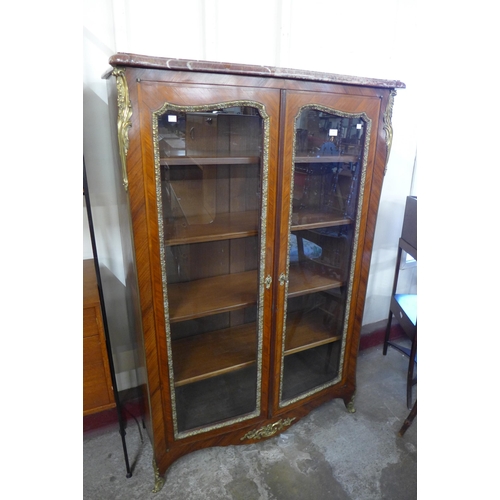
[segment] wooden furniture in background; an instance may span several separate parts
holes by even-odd
[[[404,251],[416,261],[417,257],[417,198],[409,195],[406,202],[404,218],[401,236],[398,243],[398,248],[390,307],[383,347],[383,354],[386,355],[389,346],[405,354],[409,359],[407,374],[407,408],[412,408],[412,388],[417,382],[417,378],[414,374],[417,354],[417,294],[403,293],[397,293],[399,274]],[[411,342],[410,348],[402,345],[400,340],[391,340],[391,325],[393,316],[396,318],[405,335]]]
[[[145,359],[147,415],[145,421],[152,442],[158,483],[169,465],[184,454],[209,446],[250,443],[276,435],[331,398],[341,398],[351,412],[356,385],[356,362],[376,218],[384,174],[392,140],[391,115],[396,88],[405,88],[401,82],[263,67],[167,59],[120,53],[110,59],[111,69],[106,75],[116,126],[116,158],[120,158],[123,186],[116,186],[117,199],[127,198],[123,220],[131,219],[133,248],[123,251],[134,259],[127,264],[128,282],[138,284],[138,293],[131,293],[141,317],[140,347]]]
[[[107,354],[105,337],[94,265],[93,259],[83,260],[83,415],[85,416],[115,407],[113,390]]]

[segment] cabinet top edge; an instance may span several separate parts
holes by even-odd
[[[118,53],[110,57],[109,64],[113,67],[121,67],[119,66],[180,71],[205,72],[268,77],[332,83],[387,88],[406,88],[405,84],[398,80],[387,80],[312,71],[277,67],[218,62],[158,57],[127,53]],[[103,76],[103,78],[109,77],[112,70],[108,70]]]

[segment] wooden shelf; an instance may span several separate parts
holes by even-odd
[[[319,157],[307,156],[295,156],[295,163],[343,163],[354,162],[358,161],[358,157],[351,155],[339,155],[335,156],[323,156]]]
[[[170,246],[182,244],[195,243],[240,238],[258,235],[259,214],[258,211],[248,211],[244,212],[237,212],[216,214],[211,224],[187,225],[183,218],[179,218],[178,222],[174,221],[172,224],[166,225],[166,237],[165,244]]]
[[[197,280],[190,282],[176,283],[168,285],[169,314],[171,323],[178,322],[241,309],[257,303],[258,283],[258,273],[256,270],[219,276]],[[343,285],[341,281],[319,274],[307,266],[290,265],[288,297],[293,297],[328,289],[337,288]]]
[[[174,385],[177,387],[240,369],[250,366],[256,362],[257,330],[256,322],[209,333],[201,334],[178,340],[172,342],[172,348],[174,363]]]
[[[185,165],[232,165],[255,164],[260,162],[260,156],[236,156],[232,157],[228,156],[220,157],[201,157],[179,156],[177,157],[166,157],[160,158],[160,165],[165,165],[169,166],[178,165],[180,166]]]
[[[243,325],[209,333],[195,335],[187,338],[172,341],[172,350],[174,362],[174,386],[178,387],[191,383],[196,382],[244,368],[256,363],[257,327],[256,323],[248,323]],[[327,329],[322,320],[324,314],[319,309],[309,313],[299,319],[299,313],[288,314],[287,323],[287,335],[285,351],[286,355],[340,340],[342,335],[332,336],[331,330]]]
[[[207,224],[199,224],[187,225],[184,218],[179,218],[171,224],[166,225],[165,244],[171,246],[184,244],[205,242],[248,237],[258,235],[259,211],[248,211],[246,212],[239,212],[216,214],[211,223]],[[302,211],[294,213],[292,217],[292,231],[354,224],[353,220],[344,216],[339,212]]]
[[[292,224],[291,231],[295,231],[305,229],[310,229],[351,224],[353,224],[353,219],[346,217],[339,211],[333,212],[320,212],[316,210],[304,210],[302,211],[294,211],[292,214]]]
[[[303,315],[300,313],[293,313],[287,314],[286,329],[285,352],[285,356],[311,348],[337,341],[342,340],[342,335],[332,335],[332,331],[324,325],[323,318],[326,313],[320,310],[316,310]]]
[[[191,282],[176,283],[168,285],[168,293],[170,321],[175,322],[193,319],[209,315],[232,311],[244,308],[257,302],[258,278],[258,271],[249,271],[196,280]]]
[[[294,264],[290,266],[289,275],[288,297],[294,297],[324,290],[341,287],[344,282],[319,274],[307,265]]]

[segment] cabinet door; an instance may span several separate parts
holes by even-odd
[[[284,182],[281,230],[286,247],[280,253],[280,284],[278,300],[282,313],[277,322],[277,330],[281,337],[278,348],[277,364],[280,368],[279,384],[275,389],[275,397],[281,409],[336,384],[345,383],[345,371],[349,358],[348,344],[351,312],[355,305],[356,256],[359,250],[363,196],[369,196],[367,190],[369,165],[374,159],[376,136],[373,124],[377,124],[380,99],[326,94],[316,96],[306,92],[288,92],[286,96],[285,155],[283,159]]]
[[[269,194],[269,186],[275,185],[277,145],[276,132],[280,93],[246,88],[232,88],[165,84],[144,82],[140,84],[141,123],[152,128],[160,257],[163,282],[163,310],[166,328],[171,407],[174,438],[182,438],[258,417],[267,413],[268,389],[268,367],[271,299],[268,276],[272,271],[272,244],[266,235],[274,233],[275,201]]]

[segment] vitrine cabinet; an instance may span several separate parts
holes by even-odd
[[[377,209],[392,136],[391,114],[396,89],[405,87],[401,82],[261,67],[156,58],[120,53],[110,59],[111,68],[107,73],[110,101],[116,115],[117,148],[128,204],[142,331],[149,408],[148,423],[159,478],[180,455],[207,446],[249,443],[275,435],[331,398],[341,398],[352,412],[357,352]]]

